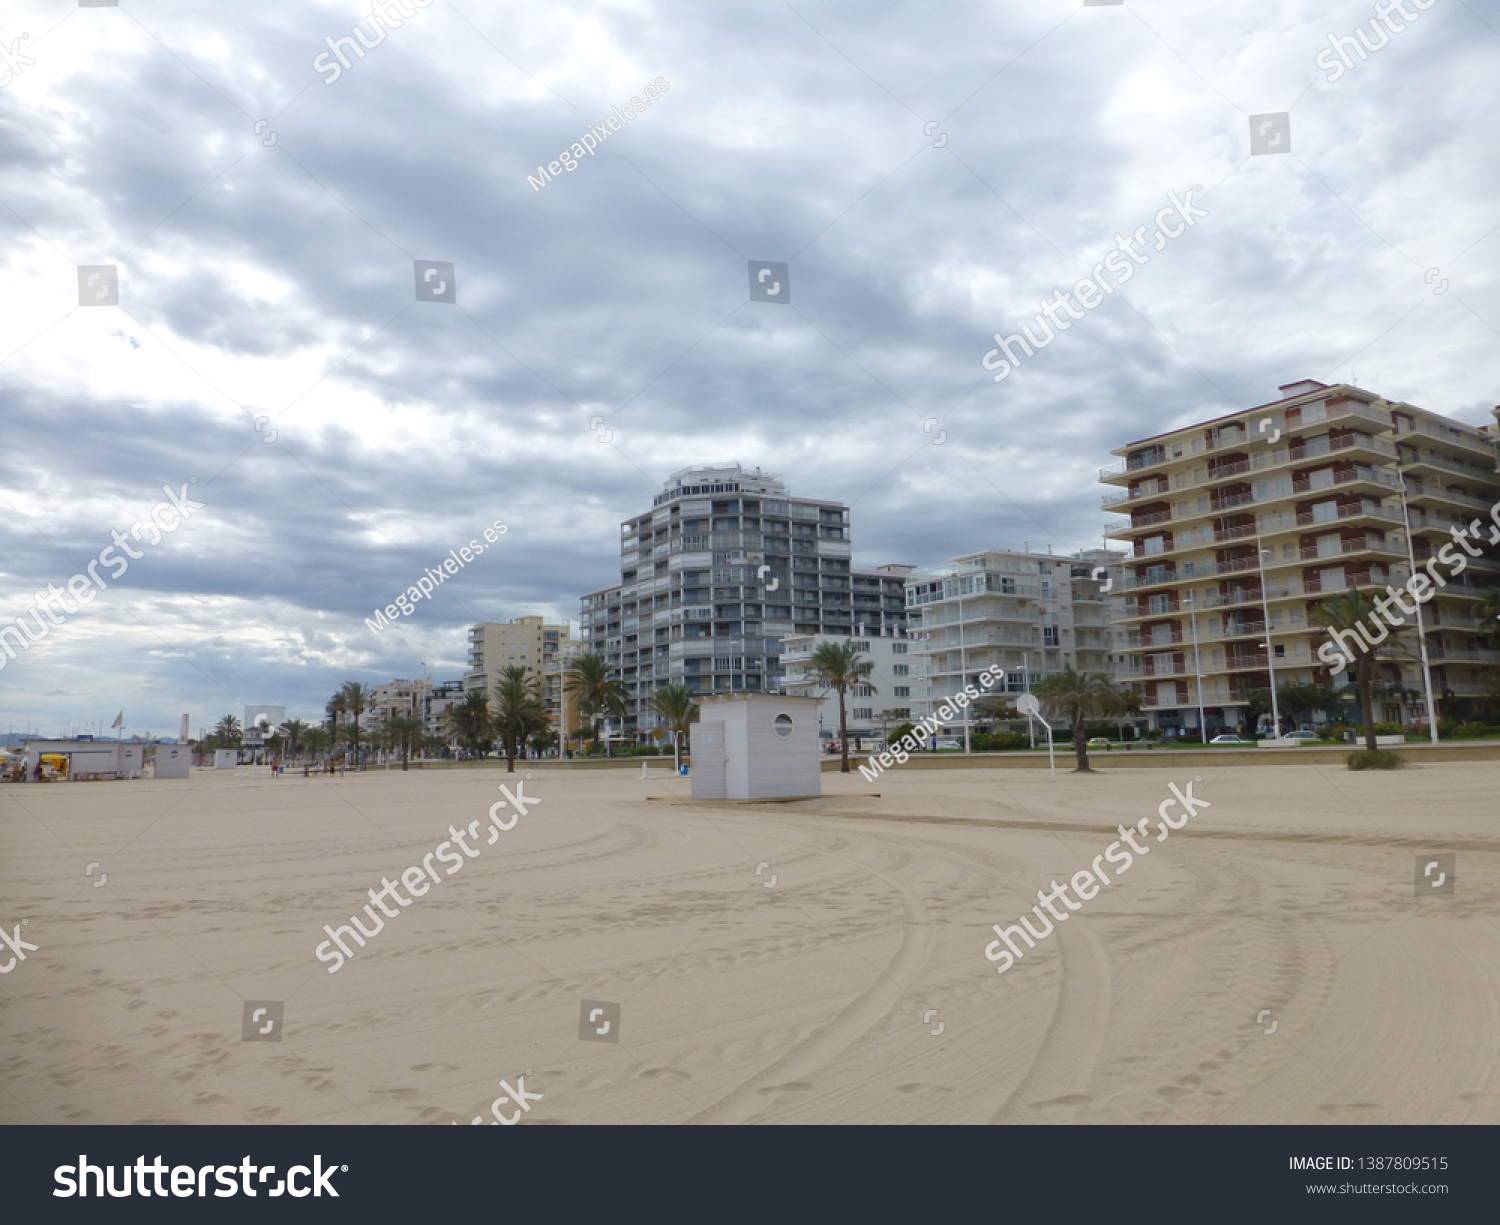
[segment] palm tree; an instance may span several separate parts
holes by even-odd
[[[359,754],[359,718],[370,703],[372,694],[361,682],[348,682],[342,688],[338,696],[342,699],[343,706],[353,717],[353,748],[357,764]]]
[[[1034,692],[1053,716],[1069,724],[1076,761],[1075,772],[1092,772],[1088,760],[1086,740],[1086,726],[1089,721],[1113,716],[1124,708],[1126,697],[1115,688],[1112,678],[1102,673],[1076,672],[1070,664],[1061,672],[1048,677],[1037,685]]]
[[[529,741],[529,745],[533,753],[538,756],[543,755],[547,750],[556,746],[558,742],[557,733],[548,725],[541,728],[532,734]]]
[[[1377,750],[1373,704],[1373,689],[1382,652],[1389,656],[1405,657],[1409,655],[1397,640],[1398,631],[1392,629],[1379,617],[1373,599],[1355,590],[1324,601],[1312,611],[1312,618],[1332,633],[1343,635],[1333,641],[1345,656],[1353,655],[1354,676],[1360,699],[1366,750],[1372,752]],[[1381,629],[1381,638],[1372,642],[1374,635],[1367,632],[1369,627]]]
[[[1500,595],[1500,586],[1492,586],[1484,589],[1481,593],[1482,600],[1476,613],[1483,624],[1486,641],[1492,644],[1500,634]]]
[[[824,643],[815,650],[809,662],[807,675],[826,688],[833,688],[838,692],[839,702],[841,773],[850,773],[845,698],[850,687],[866,682],[875,665],[864,652],[860,652],[851,638],[843,644]],[[876,692],[875,687],[870,685],[871,693]]]
[[[462,745],[484,756],[494,741],[494,736],[487,692],[481,690],[472,690],[464,695],[463,701],[453,705],[444,715],[444,722],[451,735]]]
[[[527,677],[528,668],[513,664],[504,669],[495,690],[496,707],[492,722],[507,757],[507,772],[514,773],[515,758],[528,737],[547,724],[547,712],[539,677]]]
[[[332,740],[332,735],[326,727],[318,725],[310,727],[302,734],[301,739],[310,752],[316,756],[324,755]]]
[[[565,691],[577,698],[577,708],[581,716],[588,720],[591,738],[596,748],[599,740],[599,720],[608,716],[623,717],[626,709],[626,692],[622,683],[610,677],[606,659],[598,654],[586,654],[578,658],[566,674]]]
[[[413,747],[420,744],[425,729],[421,719],[413,716],[403,715],[393,715],[387,721],[384,731],[389,735],[392,747],[400,749],[402,756],[402,770],[406,772],[409,768],[409,758]]]
[[[336,692],[326,705],[325,709],[329,717],[328,721],[331,734],[336,735],[338,730],[342,723],[342,717],[347,709],[343,691]]]
[[[218,746],[224,748],[232,747],[240,742],[242,734],[239,720],[234,715],[226,715],[219,722],[215,729],[214,734],[218,740]]]
[[[303,721],[294,719],[283,722],[280,727],[280,733],[286,743],[289,755],[294,761],[298,747],[305,743],[310,727]]]
[[[689,733],[690,725],[699,718],[699,707],[684,685],[668,685],[659,688],[650,700],[651,709],[667,724],[673,736],[674,752],[674,774],[680,773],[680,756],[683,740]]]

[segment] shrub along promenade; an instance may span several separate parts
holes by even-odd
[[[1207,760],[1216,765],[1340,765],[1361,746],[1344,743],[1280,748],[1239,747],[1157,748],[1139,747],[1089,750],[1089,760],[1098,769],[1127,768],[1160,768],[1201,765]],[[1045,749],[1034,751],[979,752],[967,755],[959,752],[915,753],[901,769],[1047,769],[1050,763]],[[1500,759],[1500,740],[1472,742],[1445,742],[1435,746],[1423,741],[1391,747],[1410,763]],[[1072,768],[1071,746],[1064,744],[1057,746],[1058,769]],[[840,763],[836,757],[823,761],[822,772],[837,772]],[[851,753],[851,764],[857,760]]]

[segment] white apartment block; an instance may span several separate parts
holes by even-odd
[[[1018,694],[1070,666],[1081,672],[1113,673],[1114,663],[1111,624],[1103,587],[1108,576],[1105,567],[1119,567],[1123,555],[1095,549],[1066,556],[1010,550],[988,550],[958,557],[943,567],[915,570],[907,579],[908,631],[920,670],[912,690],[913,717],[926,717],[993,665],[1005,669],[1004,693]],[[998,684],[988,692],[1003,692]]]
[[[782,692],[793,696],[824,697],[819,712],[820,742],[836,741],[839,730],[839,699],[836,689],[824,688],[811,677],[810,660],[817,648],[827,643],[840,645],[852,640],[867,659],[875,665],[867,683],[851,687],[846,693],[845,706],[851,747],[861,747],[864,740],[883,741],[887,730],[917,716],[913,712],[917,668],[914,644],[903,636],[860,636],[852,638],[829,634],[789,635],[782,640],[781,659],[785,672],[781,685]]]
[[[648,511],[621,523],[620,582],[583,596],[582,619],[585,650],[602,655],[628,694],[628,712],[619,729],[630,738],[649,732],[660,723],[648,704],[657,688],[679,683],[695,694],[778,691],[781,641],[788,634],[854,633],[856,621],[893,631],[902,611],[891,606],[901,576],[861,571],[870,580],[856,587],[851,566],[849,511],[842,503],[794,497],[776,476],[730,464],[687,468],[671,475]]]
[[[1308,381],[1282,386],[1280,399],[1251,410],[1193,424],[1117,448],[1120,462],[1100,472],[1101,481],[1116,488],[1102,500],[1120,518],[1105,531],[1132,549],[1117,611],[1123,655],[1118,677],[1139,692],[1154,727],[1195,730],[1202,719],[1209,733],[1244,724],[1249,696],[1274,684],[1350,684],[1350,671],[1335,678],[1317,655],[1329,638],[1312,617],[1321,600],[1357,589],[1375,598],[1455,543],[1454,530],[1479,520],[1486,525],[1500,491],[1496,470],[1496,427],[1474,428],[1407,404],[1387,402],[1366,389]],[[1488,556],[1468,558],[1465,572],[1447,582],[1423,609],[1424,631],[1440,713],[1463,718],[1500,660],[1479,613],[1485,589],[1500,586],[1500,562],[1487,544]],[[1414,721],[1426,710],[1420,664],[1381,661],[1375,715],[1379,721]]]

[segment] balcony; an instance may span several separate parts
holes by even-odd
[[[1129,490],[1103,495],[1101,499],[1101,506],[1106,509],[1130,502],[1142,502],[1154,499],[1166,498],[1171,490],[1164,482],[1156,486],[1129,491]]]
[[[1482,469],[1440,456],[1428,450],[1415,458],[1402,460],[1402,468],[1407,471],[1419,467],[1435,467],[1444,471],[1460,474],[1471,480],[1482,482],[1486,481],[1493,482],[1496,478],[1495,471]]]
[[[1268,668],[1268,654],[1262,653],[1249,653],[1234,655],[1228,655],[1222,669],[1216,667],[1214,671],[1229,671],[1260,670]]]
[[[1214,494],[1210,501],[1212,512],[1221,513],[1227,510],[1253,503],[1255,499],[1253,492],[1242,492],[1242,493],[1223,495]]]
[[[1461,448],[1478,458],[1483,457],[1494,458],[1494,442],[1482,436],[1473,435],[1418,419],[1408,428],[1395,430],[1396,436],[1404,440],[1415,434],[1437,439],[1450,445]]]
[[[1488,511],[1491,503],[1473,495],[1425,483],[1418,480],[1408,479],[1406,483],[1408,502],[1434,500],[1451,502],[1478,510]]]
[[[1304,511],[1297,514],[1295,523],[1300,527],[1315,526],[1361,517],[1374,517],[1390,522],[1401,523],[1401,515],[1399,510],[1385,507],[1372,503],[1357,503],[1338,507],[1335,516],[1329,517],[1323,512]]]
[[[1166,636],[1144,638],[1138,633],[1125,635],[1124,649],[1135,650],[1146,650],[1180,644],[1186,640],[1182,630],[1171,630]]]

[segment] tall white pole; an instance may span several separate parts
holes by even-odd
[[[959,582],[959,588],[960,592],[958,601],[959,621],[961,673],[960,678],[960,693],[967,679],[965,632],[961,591],[963,579],[960,575]],[[971,750],[970,724],[969,709],[965,705],[964,710],[964,754],[970,754]]]
[[[1186,593],[1185,600],[1190,611],[1190,624],[1193,647],[1195,674],[1198,704],[1200,741],[1207,744],[1206,727],[1206,720],[1203,697],[1203,683],[1196,625],[1196,604],[1194,593],[1190,591]]]
[[[1262,592],[1263,613],[1265,624],[1265,647],[1267,651],[1270,689],[1274,720],[1273,739],[1280,740],[1281,734],[1274,662],[1274,647],[1271,633],[1272,627],[1268,603],[1267,581],[1264,565],[1264,557],[1267,550],[1262,547],[1260,531],[1260,515],[1256,512],[1256,538],[1257,556]]]
[[[1438,730],[1428,648],[1426,640],[1421,601],[1416,599],[1416,618],[1421,666],[1429,725],[1430,740],[1434,745],[1439,742]],[[1409,574],[1414,575],[1417,571],[1404,475],[1398,458],[1397,462],[1398,486],[1406,538],[1407,551],[1410,568]]]

